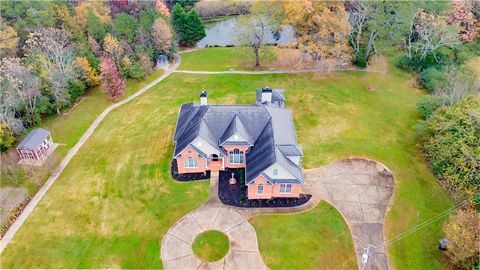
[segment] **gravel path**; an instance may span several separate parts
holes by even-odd
[[[11,226],[0,242],[0,252],[1,254],[8,244],[43,197],[49,189],[58,178],[68,164],[102,121],[111,111],[127,103],[141,95],[155,85],[169,76],[180,64],[181,60],[178,54],[175,58],[175,64],[162,75],[130,96],[106,108],[95,120],[71,150],[67,154],[60,164],[55,170],[25,208],[21,214]]]

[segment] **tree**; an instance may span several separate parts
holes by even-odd
[[[293,26],[296,32],[298,45],[304,54],[310,56],[313,61],[323,61],[330,58],[334,59],[340,65],[346,65],[350,60],[350,49],[348,45],[348,34],[350,31],[347,15],[342,2],[335,1],[291,0],[283,2],[285,16],[287,23]]]
[[[458,41],[456,35],[456,28],[448,25],[447,24],[444,19],[432,14],[427,13],[423,11],[419,11],[414,13],[411,20],[411,29],[409,34],[405,41],[406,56],[411,61],[419,63],[424,61],[431,54],[438,63],[436,52],[443,47],[453,47]]]
[[[38,117],[36,104],[40,94],[40,83],[37,77],[34,77],[30,69],[20,64],[20,58],[4,58],[0,63],[0,74],[2,90],[1,95],[1,116],[0,120],[8,125],[10,129],[16,132],[18,128],[11,124],[17,125],[18,121],[13,119],[20,117],[24,114],[25,121],[30,125],[34,125]],[[23,123],[21,129],[23,128]]]
[[[431,166],[433,173],[440,179],[445,182],[447,189],[454,195],[462,196],[463,193],[467,196],[480,192],[480,96],[471,96],[462,101],[455,106],[439,108],[433,116],[428,119],[425,132],[423,146],[427,159]]]
[[[170,13],[167,7],[163,1],[161,0],[156,0],[155,3],[155,9],[161,14],[166,17],[170,17]]]
[[[197,12],[193,9],[186,13],[184,9],[177,3],[172,11],[172,25],[175,30],[178,39],[181,45],[188,46],[193,46],[199,41],[206,36],[205,28]]]
[[[87,15],[90,10],[95,16],[99,18],[102,23],[107,24],[111,23],[110,11],[109,7],[104,5],[102,1],[86,1],[81,3],[75,7],[75,15],[77,24],[83,29],[85,29],[87,25]]]
[[[170,6],[174,6],[178,4],[180,6],[185,10],[189,10],[192,9],[199,0],[168,0]]]
[[[25,50],[29,56],[30,60],[36,65],[37,71],[49,86],[51,96],[55,103],[57,113],[60,114],[60,109],[69,103],[68,82],[78,77],[75,66],[73,48],[68,35],[65,31],[54,28],[47,28],[31,33],[26,43]]]
[[[116,37],[127,40],[128,42],[132,42],[135,38],[138,25],[137,19],[135,17],[131,16],[126,13],[123,12],[116,15],[113,24],[112,30]]]
[[[93,13],[91,9],[88,9],[87,18],[87,32],[89,37],[93,37],[96,41],[101,41],[104,37],[106,34],[105,24]]]
[[[7,124],[5,123],[0,123],[0,152],[4,152],[11,147],[12,147],[16,140],[12,133],[9,129]]]
[[[154,23],[152,27],[152,34],[153,40],[157,49],[165,53],[169,53],[171,51],[172,45],[172,40],[173,36],[169,27],[163,18],[157,18]]]
[[[443,106],[452,106],[456,104],[468,96],[473,94],[480,93],[480,89],[476,88],[475,79],[469,70],[458,66],[446,66],[442,72],[442,78],[446,79],[439,80],[435,87],[435,94],[442,98]]]
[[[241,15],[238,21],[238,36],[241,44],[251,48],[255,57],[255,66],[260,66],[260,53],[261,49],[266,49],[265,45],[267,34],[272,31],[278,31],[280,28],[280,15],[282,7],[281,8],[280,2],[264,2],[257,0],[253,4],[249,15]]]
[[[82,70],[81,77],[87,82],[89,86],[94,86],[99,84],[100,80],[99,76],[96,73],[95,69],[91,67],[89,62],[87,58],[85,57],[76,57],[75,60],[77,64],[81,69]]]
[[[455,214],[450,217],[448,222],[444,227],[444,232],[449,242],[447,250],[445,254],[451,263],[456,267],[463,269],[474,269],[475,264],[478,263],[478,259],[480,255],[479,242],[480,244],[480,214],[473,209],[470,208],[465,210],[460,210]]]
[[[453,7],[452,11],[448,14],[447,21],[450,23],[459,25],[459,40],[466,42],[471,41],[480,36],[480,21],[475,17],[474,12],[475,7],[473,2],[467,1],[452,1],[452,5]]]
[[[2,18],[0,18],[0,54],[5,55],[13,55],[16,53],[16,49],[19,39],[16,32],[13,27],[12,27],[5,22],[4,22]]]
[[[121,57],[123,56],[123,51],[117,38],[108,33],[105,37],[104,40],[103,46],[105,54],[106,52],[114,62],[117,67],[119,67]]]
[[[155,20],[161,16],[160,13],[155,10],[150,8],[140,12],[139,22],[139,26],[141,26],[142,27],[144,31],[150,32]]]
[[[112,59],[108,57],[104,57],[100,65],[101,77],[101,82],[105,92],[108,98],[112,100],[116,100],[121,97],[124,93],[125,87],[125,80],[119,75],[117,67],[113,64]]]

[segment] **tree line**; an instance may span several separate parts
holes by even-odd
[[[183,45],[192,45],[205,36],[205,30],[197,12],[192,8],[196,1],[180,0],[156,1],[1,1],[0,6],[0,84],[1,88],[0,97],[0,148],[2,152],[12,146],[16,138],[22,135],[24,129],[35,125],[48,115],[59,114],[74,103],[88,88],[100,85],[109,99],[117,100],[124,94],[126,79],[141,79],[153,72],[156,58],[160,55],[172,56],[176,49],[177,40]]]

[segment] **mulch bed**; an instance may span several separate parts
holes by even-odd
[[[180,182],[187,182],[192,181],[205,180],[210,179],[210,171],[208,171],[204,174],[205,173],[187,173],[179,175],[178,170],[177,164],[177,160],[173,159],[171,163],[171,174],[173,179]]]
[[[237,207],[252,208],[271,207],[269,208],[278,207],[289,207],[298,206],[304,204],[310,200],[311,196],[310,194],[301,194],[299,198],[284,198],[262,199],[248,199],[247,194],[247,186],[245,186],[244,177],[244,169],[229,169],[225,171],[220,171],[219,180],[219,197],[223,204]],[[229,180],[233,171],[235,179],[237,179],[236,184],[232,185],[229,184]]]

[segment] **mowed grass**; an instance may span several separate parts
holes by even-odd
[[[219,231],[213,230],[209,230],[211,231],[206,231],[198,235],[194,240],[192,247],[194,253],[200,258],[206,261],[210,262],[214,262],[219,260],[227,254],[229,250],[229,240],[228,236],[223,233]]]
[[[251,224],[255,227],[263,259],[270,269],[336,269],[340,267],[340,263],[346,262],[341,266],[346,269],[353,269],[357,268],[357,263],[355,258],[349,260],[349,257],[354,256],[355,252],[350,232],[347,225],[340,214],[336,209],[322,200],[313,210],[299,214],[285,215],[258,216],[250,219]],[[268,223],[264,221],[268,219]]]
[[[286,89],[287,106],[293,110],[298,138],[305,152],[304,167],[313,168],[350,156],[367,156],[385,164],[395,173],[396,185],[391,209],[387,216],[386,237],[391,238],[448,208],[452,204],[424,164],[413,137],[413,129],[417,119],[415,104],[423,93],[407,86],[408,75],[393,67],[386,74],[355,72],[339,72],[328,75],[317,74],[275,75],[208,75],[174,74],[132,102],[112,112],[80,151],[20,230],[2,256],[1,266],[5,268],[64,268],[160,268],[160,242],[163,235],[178,219],[204,202],[208,193],[208,183],[176,183],[170,178],[169,167],[173,146],[171,139],[180,103],[198,100],[199,91],[208,90],[210,103],[254,103],[255,89],[264,85]],[[270,268],[279,268],[282,261],[292,260],[300,265],[321,267],[326,257],[330,266],[340,266],[353,255],[353,247],[345,252],[346,241],[339,245],[338,235],[348,233],[346,226],[341,233],[341,216],[321,207],[300,215],[272,216],[260,216],[253,219],[258,235],[261,252]],[[390,263],[397,269],[432,269],[440,267],[440,258],[435,246],[442,234],[440,221],[389,246]],[[295,226],[283,226],[298,220],[301,215],[312,215],[312,220],[332,220],[309,235],[306,231],[312,228],[310,222],[297,222]],[[306,245],[298,246],[298,238],[307,233],[309,240],[331,248],[327,251],[313,250]],[[282,258],[274,258],[278,248],[274,243],[279,232],[297,237],[283,237],[281,243],[285,251]],[[319,259],[310,264],[302,254]],[[330,237],[325,232],[327,227],[336,233]],[[198,52],[208,56],[209,49]],[[212,60],[218,52],[211,50]],[[276,218],[285,219],[277,224]]]
[[[77,106],[66,111],[64,115],[51,117],[38,126],[48,129],[52,134],[53,140],[61,145],[56,150],[57,157],[63,158],[66,154],[76,143],[97,116],[104,110],[115,102],[107,99],[103,90],[99,87],[96,87],[89,90],[84,96]],[[125,94],[122,99],[127,97],[134,93],[144,86],[160,76],[163,72],[163,70],[156,70],[144,80],[140,81],[133,80],[129,80],[126,85]]]

